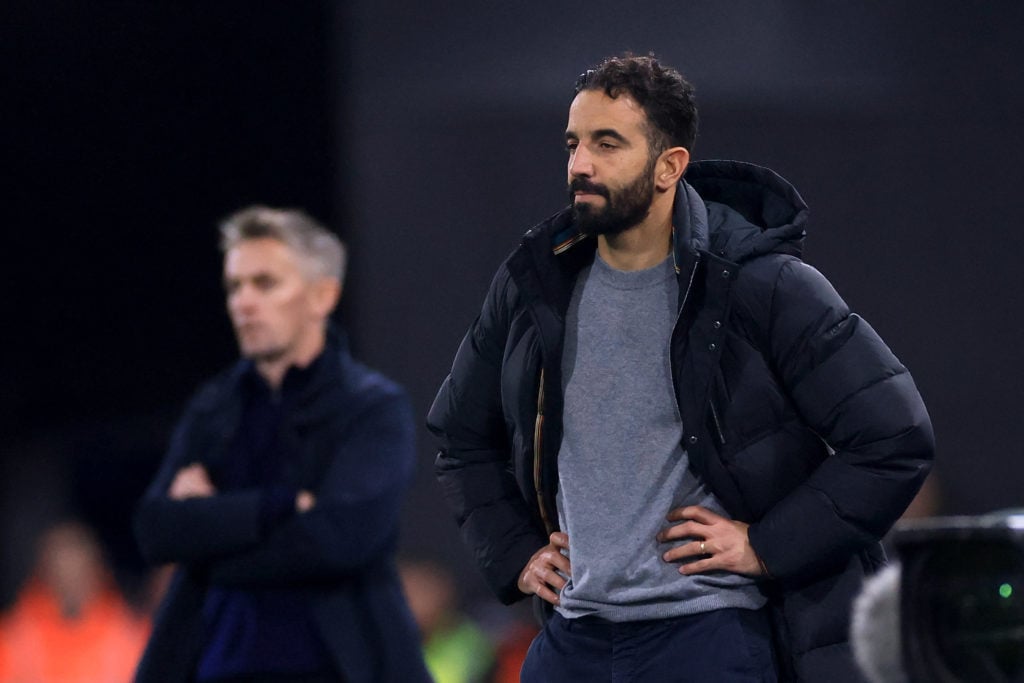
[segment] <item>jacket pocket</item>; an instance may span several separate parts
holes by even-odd
[[[708,424],[709,432],[715,436],[716,442],[719,446],[725,446],[728,442],[726,435],[727,431],[724,421],[725,411],[730,404],[729,393],[720,368],[717,368],[714,374],[708,400]]]

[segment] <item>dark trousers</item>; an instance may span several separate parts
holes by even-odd
[[[303,674],[299,675],[285,674],[257,674],[219,679],[215,683],[343,683],[343,681],[338,675],[327,673],[320,674]]]
[[[556,613],[532,643],[521,671],[522,683],[752,683],[777,683],[769,619],[766,610],[722,609],[696,615],[649,621],[615,623],[591,617],[567,620]]]

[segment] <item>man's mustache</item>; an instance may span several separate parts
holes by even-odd
[[[569,194],[571,196],[577,192],[581,192],[598,195],[608,199],[609,195],[608,189],[602,185],[594,183],[584,178],[574,178],[569,185]]]

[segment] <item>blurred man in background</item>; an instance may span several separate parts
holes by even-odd
[[[427,422],[442,441],[436,471],[467,541],[494,591],[507,603],[535,594],[553,613],[531,647],[521,672],[524,682],[605,680],[761,683],[782,679],[834,683],[860,680],[847,643],[850,608],[863,576],[885,561],[878,541],[911,501],[930,468],[934,444],[929,418],[910,375],[867,323],[852,312],[822,275],[799,260],[808,210],[794,188],[770,170],[739,162],[689,163],[698,124],[692,85],[650,57],[609,58],[579,78],[565,131],[570,207],[527,232],[519,246],[501,267],[432,407]]]
[[[137,509],[136,533],[143,555],[153,562],[177,562],[181,566],[169,590],[136,678],[140,683],[196,680],[203,683],[235,681],[307,683],[428,681],[416,627],[403,597],[394,563],[400,503],[410,482],[414,460],[414,429],[408,400],[399,386],[355,361],[328,320],[341,295],[346,253],[339,239],[302,212],[253,207],[230,216],[221,226],[227,308],[243,359],[197,392],[178,425],[162,467]]]

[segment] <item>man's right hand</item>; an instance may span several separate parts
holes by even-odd
[[[571,564],[568,556],[563,554],[562,550],[569,551],[569,538],[564,532],[551,533],[548,544],[537,551],[520,574],[517,583],[519,590],[527,594],[534,594],[554,605],[560,605],[559,594],[566,583],[564,576],[571,576]]]

